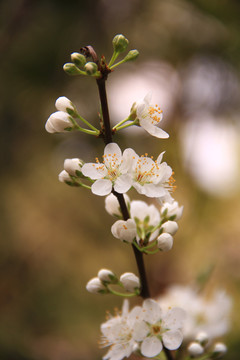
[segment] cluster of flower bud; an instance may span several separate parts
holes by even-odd
[[[71,57],[72,63],[68,63],[64,64],[63,68],[66,73],[70,75],[90,75],[90,76],[99,74],[97,65],[95,62],[88,62],[86,61],[86,57],[84,55],[77,52],[71,53]]]
[[[140,281],[138,277],[134,274],[130,272],[127,272],[121,275],[119,279],[111,270],[106,269],[102,269],[98,272],[97,277],[92,278],[87,284],[86,289],[90,292],[96,294],[105,294],[110,293],[122,296],[124,296],[124,294],[115,291],[108,285],[118,285],[124,289],[127,293],[131,293],[134,295],[138,295],[140,292]]]
[[[227,348],[225,344],[221,342],[217,342],[212,345],[210,349],[209,348],[209,339],[207,333],[203,332],[201,332],[196,336],[195,340],[190,343],[187,348],[189,354],[191,358],[198,358],[203,356],[203,355],[207,356],[208,359],[218,359],[222,357],[227,351]]]
[[[77,180],[80,178],[84,178],[84,177],[81,171],[82,167],[84,163],[81,159],[77,158],[72,158],[74,159],[65,159],[64,164],[64,170],[61,171],[58,176],[60,182],[63,182],[69,185],[74,186],[81,186],[79,182]]]
[[[131,217],[126,221],[121,219],[121,213],[117,199],[112,193],[105,198],[105,208],[108,213],[119,218],[112,226],[111,230],[114,237],[128,243],[135,243],[145,248],[155,240],[158,249],[162,251],[169,251],[173,245],[173,235],[178,231],[178,225],[176,221],[180,219],[183,211],[183,207],[179,207],[178,203],[174,201],[171,203],[164,202],[160,210],[153,205],[149,205],[142,201],[130,201],[129,197],[125,194],[124,197]]]
[[[67,97],[61,96],[56,100],[55,105],[55,106],[58,111],[57,111],[52,114],[51,114],[46,123],[45,126],[46,131],[50,133],[61,132],[66,132],[72,130],[74,127],[74,122],[73,118],[77,113],[77,111],[75,106]]]

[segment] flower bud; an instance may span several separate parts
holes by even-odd
[[[219,342],[215,344],[213,350],[213,354],[212,352],[211,358],[214,359],[222,357],[227,351],[227,346],[223,343]]]
[[[76,111],[76,109],[74,105],[67,97],[63,96],[61,97],[60,97],[56,100],[55,105],[56,109],[60,111],[66,112],[70,111],[70,114],[73,115]]]
[[[204,348],[197,342],[191,342],[188,347],[187,349],[190,356],[195,357],[197,357],[204,353]]]
[[[170,221],[170,220],[166,222],[161,226],[161,230],[162,228],[164,233],[168,233],[172,235],[173,235],[177,232],[178,228],[178,224],[174,221]]]
[[[119,202],[118,201],[116,197],[116,196],[111,193],[111,194],[106,197],[105,200],[105,208],[108,213],[113,216],[121,217],[122,215],[120,208]],[[124,199],[128,206],[129,202],[130,204],[130,197],[129,199],[128,195],[124,194]]]
[[[75,64],[71,63],[66,63],[65,65],[64,63],[63,70],[69,75],[80,75],[81,73],[81,71],[77,68]]]
[[[103,282],[112,283],[112,284],[117,282],[118,280],[115,274],[111,271],[107,269],[101,269],[98,273],[98,278]]]
[[[62,182],[72,182],[72,181],[71,177],[70,177],[68,172],[64,170],[63,171],[62,170],[58,176],[59,181]]]
[[[113,42],[113,47],[115,52],[120,53],[124,52],[127,47],[129,42],[124,35],[120,34],[117,34],[113,39],[112,44]]]
[[[90,293],[96,294],[103,293],[107,293],[108,291],[104,285],[98,277],[94,277],[87,283],[86,288]]]
[[[196,337],[195,340],[201,344],[203,346],[204,346],[208,343],[209,339],[208,334],[205,332],[199,332]]]
[[[87,62],[84,67],[85,70],[88,75],[93,75],[97,72],[98,68],[96,63],[92,62]]]
[[[76,172],[81,172],[81,169],[84,163],[83,162],[83,161],[77,158],[72,158],[74,159],[65,159],[64,164],[64,170],[69,174],[73,176],[78,176],[78,173]]]
[[[132,61],[136,59],[139,55],[139,54],[138,50],[131,50],[131,52],[130,50],[124,59],[125,62],[130,61]]]
[[[129,292],[135,292],[137,288],[138,290],[140,287],[140,281],[138,277],[134,274],[129,272],[122,274],[120,278],[120,281],[123,285],[125,290]]]
[[[179,202],[175,201],[172,203],[165,202],[162,207],[161,210],[161,214],[162,216],[166,216],[168,218],[175,216],[174,220],[179,220],[182,216],[183,210],[183,206],[179,207],[178,203]]]
[[[157,245],[160,250],[164,252],[170,251],[173,245],[173,237],[168,233],[162,233],[162,234],[158,236],[157,241]]]
[[[72,123],[68,114],[62,111],[58,111],[54,113],[48,118],[48,119],[45,125],[45,129],[50,133],[59,132],[65,132],[72,128]]]
[[[71,54],[71,59],[74,64],[79,67],[83,67],[86,63],[86,59],[84,55],[83,55],[79,53],[75,52]]]
[[[121,241],[125,241],[131,243],[132,243],[137,234],[136,224],[135,224],[134,220],[130,219],[126,220],[128,221],[120,220],[116,221],[112,226],[111,229],[113,236],[121,240]]]

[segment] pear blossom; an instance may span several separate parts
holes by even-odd
[[[50,133],[61,132],[67,132],[68,130],[69,129],[73,127],[73,125],[71,121],[71,118],[66,112],[62,111],[58,111],[51,114],[51,115],[48,119],[45,125],[45,127],[46,131]]]
[[[185,311],[180,308],[173,308],[164,312],[162,310],[159,304],[154,300],[148,299],[143,302],[141,314],[139,316],[139,321],[135,322],[134,333],[134,338],[141,343],[140,349],[143,356],[148,357],[155,357],[161,352],[164,346],[170,350],[175,350],[182,344],[183,336],[181,329],[182,328],[185,316]]]
[[[173,245],[173,237],[168,233],[162,233],[162,234],[158,236],[157,241],[157,245],[160,250],[164,252],[171,250],[171,249]]]
[[[173,235],[177,232],[178,228],[178,226],[177,222],[169,220],[165,222],[161,227],[161,229],[162,229],[164,233],[168,233],[172,235]]]
[[[169,195],[169,191],[173,190],[173,185],[172,170],[170,166],[168,166],[166,162],[161,163],[164,152],[159,155],[156,161],[149,157],[147,155],[139,157],[133,150],[128,152],[129,157],[132,157],[132,162],[130,170],[131,175],[132,179],[132,186],[136,189],[138,193],[145,195],[149,197],[164,198]]]
[[[112,194],[109,194],[105,199],[105,208],[108,213],[113,216],[119,217],[123,216],[122,215],[120,207],[118,200],[116,196]],[[124,199],[127,205],[129,205],[130,201],[130,199],[127,194],[124,194]]]
[[[104,285],[98,277],[95,277],[88,281],[86,288],[90,293],[97,294],[103,293],[108,291]]]
[[[78,158],[75,158],[71,159],[65,159],[64,164],[64,169],[69,175],[76,176],[76,171],[79,171],[80,173],[83,163],[83,161]]]
[[[120,278],[120,281],[123,285],[125,290],[129,292],[134,292],[137,290],[135,289],[140,289],[140,281],[138,277],[134,274],[129,272],[122,274]]]
[[[110,270],[106,269],[102,269],[100,270],[99,270],[98,274],[98,278],[99,278],[101,282],[111,283],[117,279],[116,275]]]
[[[137,232],[136,225],[133,219],[129,219],[125,221],[123,220],[119,220],[114,223],[111,228],[111,229],[113,236],[122,241],[126,241],[127,242],[132,243],[137,234]]]
[[[69,174],[66,170],[63,170],[59,173],[58,178],[60,182],[72,182],[72,180]]]
[[[71,112],[75,112],[76,110],[74,105],[67,97],[63,96],[62,96],[58,98],[55,103],[55,106],[57,110],[65,112],[68,112],[69,109]]]
[[[132,184],[131,178],[128,172],[129,168],[131,165],[131,160],[127,150],[134,151],[130,149],[126,149],[122,154],[120,147],[115,143],[111,143],[105,146],[103,158],[103,163],[100,163],[97,158],[97,163],[87,163],[83,165],[82,170],[83,175],[87,176],[96,181],[92,185],[91,189],[94,194],[102,196],[107,195],[112,191],[112,187],[117,193],[123,193],[127,192],[130,188]]]
[[[136,116],[139,121],[140,126],[149,133],[149,134],[158,138],[168,138],[169,136],[165,131],[158,127],[157,126],[161,121],[163,117],[163,113],[161,109],[156,105],[155,106],[150,104],[151,100],[151,93],[150,93],[145,96],[143,100],[138,102],[133,105],[133,107],[132,112],[134,108],[136,112]]]
[[[190,356],[195,357],[197,357],[203,354],[204,353],[204,349],[200,343],[199,345],[199,343],[195,341],[190,343],[187,349]]]
[[[157,301],[163,309],[167,309],[171,306],[175,306],[183,308],[187,314],[183,330],[184,338],[190,340],[195,340],[199,332],[205,332],[210,340],[224,335],[228,330],[230,326],[230,313],[232,305],[231,299],[223,290],[217,290],[210,296],[205,297],[203,292],[199,293],[197,289],[189,286],[173,285],[163,294],[160,297]]]
[[[140,200],[134,200],[136,201],[131,201],[130,206],[130,214],[131,218],[135,220],[137,226],[138,232],[136,239],[139,242],[141,239],[141,235],[142,233],[145,238],[145,234],[146,234],[151,231],[151,228],[153,228],[157,226],[160,222],[160,214],[158,209],[153,205],[149,205],[145,202]],[[159,230],[155,230],[150,236],[149,241],[153,240],[157,237]]]
[[[162,216],[165,215],[165,217],[169,218],[173,216],[175,217],[174,220],[179,220],[182,216],[183,210],[183,206],[179,206],[177,201],[173,201],[172,203],[164,202],[162,205],[161,210],[161,214]]]
[[[104,347],[110,346],[110,348],[106,355],[103,358],[103,360],[120,360],[131,355],[138,347],[138,345],[133,336],[133,331],[135,323],[139,314],[141,310],[141,307],[134,307],[129,313],[129,304],[128,300],[124,300],[122,309],[122,313],[117,313],[115,317],[109,317],[111,318],[101,325],[102,339],[101,345]]]

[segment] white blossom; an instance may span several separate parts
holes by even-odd
[[[135,200],[137,201],[131,201],[130,206],[130,217],[136,221],[137,228],[139,229],[139,233],[143,233],[141,232],[147,233],[151,227],[156,227],[160,222],[160,214],[158,209],[153,205],[149,205],[145,202],[140,200]],[[159,231],[155,230],[151,235],[149,239],[149,241],[150,241],[154,240],[157,236]],[[136,238],[138,243],[141,238],[141,237],[138,233]]]
[[[72,181],[71,177],[70,177],[68,172],[65,170],[64,170],[60,172],[58,176],[58,178],[60,182],[64,182],[69,181],[67,182],[71,181],[70,182]]]
[[[173,216],[175,216],[175,219],[173,220],[179,220],[182,216],[183,210],[183,206],[179,206],[177,201],[173,201],[172,203],[165,202],[162,204],[161,211],[161,215],[163,215],[166,211],[166,217],[169,218]]]
[[[136,288],[139,289],[140,287],[140,281],[138,277],[134,274],[129,272],[122,274],[120,278],[120,281],[123,285],[125,290],[129,292],[135,292]]]
[[[168,138],[169,136],[166,132],[157,126],[161,121],[163,117],[163,113],[161,109],[156,105],[155,106],[150,104],[151,100],[151,93],[147,94],[143,100],[138,102],[133,105],[133,109],[136,111],[136,115],[139,121],[140,126],[150,134],[158,138]]]
[[[69,175],[76,176],[76,171],[81,171],[81,170],[83,163],[79,158],[74,158],[72,159],[65,159],[64,164],[64,169]]]
[[[161,230],[162,228],[164,233],[168,233],[172,235],[173,235],[177,232],[178,228],[178,226],[177,222],[169,220],[165,222],[161,227]]]
[[[172,170],[170,166],[168,166],[166,162],[161,163],[163,155],[163,152],[159,155],[156,161],[149,157],[145,156],[140,157],[132,150],[128,152],[129,157],[132,158],[132,162],[130,171],[132,179],[132,186],[141,194],[151,197],[161,198],[164,199],[169,196],[169,191],[173,191],[173,185]]]
[[[108,213],[113,216],[121,217],[122,215],[120,207],[118,200],[116,196],[112,194],[109,194],[105,199],[105,208]],[[124,199],[127,205],[130,203],[130,199],[129,199],[128,195],[124,194]]]
[[[217,358],[223,356],[227,351],[227,347],[224,343],[220,342],[217,343],[216,342],[213,348],[213,352],[216,358],[217,356]]]
[[[123,155],[119,147],[116,143],[111,143],[106,146],[104,150],[103,161],[101,164],[97,158],[97,163],[87,163],[83,165],[82,170],[83,175],[87,176],[94,180],[96,180],[93,184],[91,188],[94,194],[102,196],[107,195],[112,191],[112,187],[119,193],[123,193],[127,192],[130,188],[132,184],[131,178],[129,174],[127,173],[131,164],[131,160],[128,155],[128,149],[125,150]]]
[[[134,221],[135,220],[129,219],[125,221],[123,220],[119,220],[114,223],[111,228],[111,229],[113,236],[122,241],[126,241],[127,242],[132,243],[137,234],[136,225]]]
[[[197,357],[203,354],[204,353],[204,349],[201,344],[197,343],[199,342],[194,341],[189,344],[187,349],[190,356],[195,357]]]
[[[55,104],[56,109],[60,111],[67,112],[68,109],[72,110],[70,111],[75,111],[75,107],[71,101],[66,97],[64,96],[59,97],[56,101]]]
[[[185,311],[179,308],[173,308],[165,312],[163,312],[159,304],[155,301],[151,299],[148,299],[143,302],[141,315],[139,315],[139,321],[135,323],[134,332],[134,338],[138,341],[142,342],[140,348],[142,355],[146,357],[155,357],[161,352],[163,345],[170,350],[175,350],[181,345],[183,338],[181,330],[185,316]]]
[[[106,291],[106,287],[104,285],[98,277],[95,277],[88,281],[86,288],[90,293],[97,294],[101,293],[102,291]]]
[[[101,269],[98,273],[98,278],[103,282],[107,282],[111,283],[116,277],[116,276],[111,270],[105,269]]]
[[[162,233],[162,234],[158,236],[157,241],[157,246],[161,251],[165,252],[171,250],[171,249],[173,245],[173,237],[168,233]]]
[[[73,127],[73,125],[70,119],[72,118],[65,112],[61,111],[57,111],[52,114],[51,115],[48,119],[45,125],[45,128],[47,132],[51,133],[60,132],[65,132],[69,130],[65,130]]]
[[[134,338],[133,335],[134,324],[141,309],[140,307],[134,307],[129,313],[129,304],[127,300],[125,300],[122,309],[122,313],[117,313],[115,317],[111,317],[111,318],[101,325],[102,339],[102,347],[110,346],[110,348],[106,355],[103,358],[103,360],[120,360],[125,357],[129,357],[133,351],[135,351],[138,347],[137,343]]]
[[[182,308],[186,311],[187,315],[183,330],[184,334],[184,338],[190,340],[195,339],[199,332],[205,332],[209,338],[209,340],[222,336],[228,331],[230,324],[230,313],[232,305],[231,299],[223,290],[216,290],[210,297],[198,292],[194,287],[175,285],[168,288],[166,293],[160,296],[158,302],[163,309],[166,309],[170,306],[177,306]]]

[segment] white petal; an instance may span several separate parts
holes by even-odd
[[[144,101],[148,106],[150,104],[152,97],[152,92],[148,92],[146,96],[144,97]]]
[[[106,145],[104,151],[104,155],[106,156],[110,156],[108,155],[113,156],[115,154],[116,158],[118,158],[118,159],[122,157],[122,152],[119,146],[115,143],[110,143]]]
[[[105,164],[87,163],[85,164],[84,164],[81,171],[82,171],[83,175],[89,177],[94,180],[99,179],[101,179],[107,175],[107,171],[104,165]]]
[[[170,350],[174,350],[176,349],[181,345],[183,338],[182,332],[178,330],[172,330],[164,333],[162,336],[163,343],[166,348]]]
[[[142,119],[140,119],[140,123],[141,127],[145,129],[149,134],[155,137],[165,139],[165,138],[169,138],[169,134],[160,128],[155,125],[154,125],[146,118]]]
[[[112,182],[110,180],[106,179],[100,179],[95,181],[91,188],[92,192],[97,195],[102,196],[108,195],[112,190]]]
[[[46,131],[50,133],[52,133],[56,132],[56,131],[53,125],[52,126],[51,118],[49,118],[46,123],[45,126]]]
[[[178,329],[182,327],[185,319],[186,317],[186,313],[183,309],[178,307],[175,307],[171,309],[167,311],[167,312],[163,319],[163,326],[167,329],[169,329],[173,330]]]
[[[157,159],[157,163],[160,164],[162,161],[163,156],[165,152],[164,150],[162,153],[160,153]]]
[[[151,324],[153,324],[157,322],[161,319],[162,313],[161,307],[160,306],[155,300],[151,299],[147,299],[143,301],[144,316],[144,320],[150,323]]]
[[[142,341],[146,338],[149,333],[149,327],[146,323],[145,321],[136,321],[133,328],[133,336],[134,340],[138,341]]]
[[[119,193],[125,193],[131,188],[132,184],[132,179],[130,175],[129,174],[125,174],[120,176],[116,179],[114,186],[114,190]]]
[[[161,341],[158,338],[154,337],[149,337],[145,339],[141,345],[141,352],[143,356],[148,357],[154,357],[158,355],[161,351],[163,346],[162,345]]]
[[[134,160],[138,158],[138,156],[133,149],[129,148],[128,148],[124,150],[122,158],[123,160],[122,164],[120,165],[120,169],[121,173],[125,173],[125,172],[130,170],[132,168],[134,161]]]
[[[167,191],[161,184],[157,185],[153,184],[146,184],[141,187],[143,188],[141,193],[149,197],[154,197],[152,198],[159,197],[165,196],[165,195]],[[132,185],[135,187],[135,184]],[[137,189],[136,190],[139,192]]]

